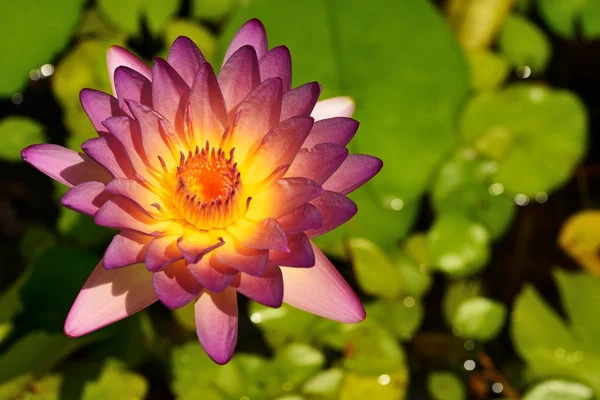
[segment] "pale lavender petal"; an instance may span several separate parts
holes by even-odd
[[[259,250],[275,250],[288,251],[289,249],[285,232],[276,220],[272,218],[267,218],[257,224],[256,230],[252,236],[243,240],[242,244],[247,247]]]
[[[321,92],[321,85],[316,82],[310,82],[289,91],[283,97],[282,103],[281,120],[285,120],[292,117],[301,116],[310,116]]]
[[[138,72],[147,78],[152,79],[151,69],[143,63],[140,59],[127,50],[119,46],[112,46],[107,52],[107,64],[108,72],[114,94],[116,95],[116,92],[114,80],[114,71],[120,66],[126,66]]]
[[[198,262],[199,260],[210,252],[226,244],[221,240],[215,240],[208,235],[204,235],[200,238],[180,237],[177,242],[177,245],[180,251],[188,263],[193,264]]]
[[[292,82],[292,67],[291,56],[289,50],[286,46],[277,46],[269,51],[259,59],[259,65],[261,81],[264,81],[268,79],[277,77],[282,80],[282,87],[284,93],[288,92],[291,88]]]
[[[329,118],[340,117],[351,117],[355,108],[355,102],[349,97],[336,97],[317,102],[311,114],[311,115],[316,121]]]
[[[105,132],[106,130],[102,123],[106,119],[112,116],[123,114],[119,106],[118,100],[114,97],[106,93],[92,89],[83,89],[80,93],[80,101],[84,110],[89,118],[96,131],[101,132]]]
[[[215,253],[216,260],[228,266],[236,269],[242,272],[255,276],[260,276],[264,273],[269,257],[269,250],[263,250],[253,249],[240,245],[235,245],[231,244],[226,248],[221,249]]]
[[[383,162],[378,158],[366,155],[358,154],[350,154],[337,170],[323,185],[324,189],[337,192],[344,194],[350,193],[368,181],[380,171],[383,166]]]
[[[170,221],[157,221],[133,202],[123,197],[114,197],[104,203],[100,209],[96,213],[94,219],[96,224],[102,226],[110,227],[118,229],[129,229],[146,234],[154,234],[162,232],[170,225]]]
[[[360,301],[352,289],[323,253],[313,244],[313,249],[316,259],[315,267],[307,268],[282,268],[284,283],[284,302],[295,307],[328,319],[345,323],[356,323],[362,321],[366,314]]]
[[[305,178],[283,178],[270,185],[264,190],[255,195],[251,201],[260,204],[271,204],[270,216],[273,218],[278,218],[285,215],[320,195],[322,193],[322,189],[320,185],[313,181]],[[246,216],[251,219],[260,218],[263,211],[259,207],[253,208],[251,204]]]
[[[67,317],[64,328],[65,334],[70,337],[77,337],[87,334],[133,314],[149,306],[158,300],[152,286],[152,274],[147,271],[142,263],[118,269],[106,269],[100,262],[89,277],[76,299]]]
[[[293,234],[303,232],[306,230],[321,228],[322,224],[322,218],[316,207],[309,203],[308,203],[279,218],[278,221],[283,228],[286,234]]]
[[[183,79],[187,84],[188,86],[192,86],[192,83],[201,65],[206,62],[204,56],[194,42],[187,37],[183,36],[179,36],[173,43],[170,49],[167,61]]]
[[[85,182],[71,188],[62,198],[61,203],[68,208],[87,215],[93,216],[97,211],[111,196],[104,191],[105,185],[99,182],[89,181],[90,182]]]
[[[311,202],[318,210],[322,217],[322,225],[320,228],[306,231],[306,234],[310,237],[316,237],[328,232],[344,223],[354,216],[358,210],[357,206],[354,202],[344,195],[339,193],[325,190],[321,196],[311,201]]]
[[[309,149],[320,143],[330,143],[337,144],[344,147],[348,144],[355,134],[359,126],[359,122],[351,118],[341,117],[337,117],[316,121],[311,131],[303,145],[304,147]]]
[[[116,68],[114,77],[116,92],[120,108],[131,115],[127,106],[125,100],[132,100],[149,107],[152,107],[152,83],[144,76],[138,72],[128,67],[123,66]]]
[[[281,270],[278,266],[269,266],[261,277],[257,277],[242,273],[232,282],[232,286],[240,293],[253,300],[270,307],[280,307],[282,302],[284,289],[283,284],[283,280]]]
[[[108,130],[121,144],[127,157],[136,173],[144,176],[143,173],[150,164],[143,149],[141,135],[139,131],[139,125],[134,121],[127,117],[111,117],[103,122],[103,124]],[[127,175],[129,178],[131,175]]]
[[[193,276],[186,267],[185,261],[178,261],[168,265],[164,270],[153,273],[153,286],[160,301],[167,307],[171,309],[175,309],[184,306],[194,299],[202,290],[202,286]]]
[[[160,213],[154,205],[158,205],[162,210],[163,199],[153,191],[141,184],[137,180],[131,179],[115,179],[106,185],[106,191],[111,194],[123,196],[134,202],[144,210],[153,215],[159,215]]]
[[[312,267],[315,262],[315,258],[310,241],[305,233],[299,233],[286,236],[289,248],[289,252],[279,251],[271,251],[269,257],[269,263],[286,267]]]
[[[109,269],[118,268],[134,264],[144,262],[146,251],[153,237],[133,231],[125,230],[115,235],[105,252],[103,260],[104,267]]]
[[[235,269],[227,266],[217,261],[213,255],[205,255],[196,263],[188,264],[188,268],[192,275],[207,289],[214,292],[218,292],[222,291],[229,286],[239,272]]]
[[[146,252],[146,258],[145,260],[147,269],[154,272],[165,268],[174,261],[183,260],[183,256],[177,246],[178,235],[167,235],[155,238],[154,238],[149,245]]]
[[[43,173],[55,180],[68,186],[74,186],[87,181],[108,182],[111,178],[110,174],[97,163],[84,154],[53,144],[38,144],[29,146],[22,150],[21,155],[24,160]]]
[[[228,112],[234,110],[251,91],[261,83],[257,56],[253,47],[249,46],[244,46],[235,52],[227,61],[221,70],[218,76],[218,80],[225,102],[226,107]]]
[[[127,157],[123,157],[124,153],[122,146],[117,139],[110,135],[104,135],[106,136],[89,139],[81,145],[82,149],[86,154],[109,172],[113,177],[120,178],[127,176],[132,176],[133,168]]]
[[[168,63],[162,59],[157,57],[154,65],[152,69],[152,108],[165,118],[177,129],[183,129],[184,123],[185,108],[187,104],[189,93],[189,87],[186,83]]]
[[[244,46],[248,45],[253,47],[256,53],[258,58],[260,58],[267,52],[268,46],[267,38],[264,26],[258,19],[252,19],[248,21],[241,27],[232,40],[226,52],[224,59],[224,65],[228,60],[236,51]]]
[[[323,143],[317,145],[310,150],[305,148],[301,149],[298,153],[292,164],[286,173],[285,177],[302,177],[310,179],[319,184],[323,184],[342,164],[348,155],[348,150],[342,146],[330,143]]]
[[[219,364],[226,364],[231,358],[236,346],[238,331],[238,320],[237,297],[235,289],[228,288],[219,293],[213,293],[208,291],[204,291],[195,303],[195,317],[197,333],[200,343],[210,358]]]

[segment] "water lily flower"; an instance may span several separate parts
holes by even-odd
[[[350,323],[362,321],[366,315],[358,297],[327,258],[310,240],[339,226],[357,213],[357,206],[346,195],[372,178],[383,165],[376,157],[349,153],[346,147],[359,126],[351,117],[355,106],[350,98],[340,97],[317,102],[322,87],[314,81],[292,89],[291,55],[285,45],[269,49],[263,24],[254,18],[243,25],[230,44],[218,76],[191,39],[180,37],[172,44],[167,60],[156,58],[151,69],[124,48],[114,46],[107,53],[107,63],[114,95],[90,89],[81,90],[81,103],[99,136],[82,143],[83,154],[54,144],[32,145],[21,152],[24,159],[46,175],[72,188],[61,198],[64,206],[93,217],[96,224],[119,230],[76,298],[63,328],[68,337],[82,336],[139,311],[159,300],[171,310],[193,302],[198,339],[207,353],[216,363],[226,363],[232,357],[238,334],[237,292],[272,308],[285,303],[332,320]]]

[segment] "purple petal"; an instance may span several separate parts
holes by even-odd
[[[287,251],[289,250],[285,233],[283,229],[275,219],[271,218],[267,218],[256,225],[255,232],[249,238],[245,238],[241,241],[243,245],[252,249],[263,250],[276,250]]]
[[[226,52],[224,59],[224,65],[232,55],[239,49],[248,45],[253,47],[256,53],[258,58],[260,58],[267,52],[268,46],[267,38],[264,26],[258,19],[252,19],[248,21],[241,27],[232,40]]]
[[[123,268],[111,270],[104,268],[101,261],[89,277],[76,299],[67,317],[64,328],[65,334],[70,337],[77,337],[87,334],[133,314],[145,308],[158,300],[152,286],[152,274],[147,271],[143,264],[136,264]]]
[[[228,244],[226,248],[221,249],[215,253],[216,260],[228,266],[253,276],[261,276],[264,272],[268,262],[269,254],[269,250],[261,250],[253,249],[240,245]]]
[[[305,178],[282,178],[270,185],[264,190],[255,195],[252,201],[258,204],[270,204],[269,216],[273,218],[278,218],[285,215],[320,195],[322,192],[322,187],[313,181]],[[247,213],[247,217],[251,219],[260,219],[264,211],[259,207],[252,207],[252,203]]]
[[[107,52],[107,65],[109,76],[114,94],[116,95],[116,92],[114,80],[114,71],[120,66],[126,66],[138,72],[150,80],[152,78],[151,69],[129,51],[119,46],[112,46]]]
[[[110,269],[123,267],[133,264],[144,262],[147,248],[152,239],[151,236],[128,230],[124,230],[115,236],[107,248],[104,255],[103,261],[104,267]]]
[[[279,46],[272,49],[259,59],[259,65],[261,81],[264,81],[268,79],[277,77],[282,80],[282,87],[284,93],[288,92],[291,88],[292,82],[292,67],[291,56],[289,50],[286,46]]]
[[[285,177],[302,177],[310,179],[319,184],[323,184],[341,165],[348,155],[348,151],[345,147],[330,143],[321,143],[309,150],[305,148],[301,149],[298,153],[292,164],[286,173]]]
[[[165,268],[169,264],[175,261],[183,260],[183,256],[177,246],[178,235],[167,235],[153,239],[147,249],[145,261],[146,263],[146,268],[150,271],[154,272]]]
[[[61,203],[66,207],[75,211],[88,215],[93,216],[97,211],[111,196],[104,191],[105,187],[104,183],[89,181],[91,182],[85,182],[71,188],[62,198]]]
[[[145,175],[143,173],[149,164],[143,149],[141,136],[138,125],[128,117],[111,117],[103,122],[103,124],[108,130],[121,144],[127,157],[137,174]]]
[[[102,123],[106,119],[115,115],[120,115],[123,113],[120,108],[118,100],[109,94],[92,89],[83,89],[80,93],[80,101],[84,110],[89,118],[96,131],[101,132],[105,132],[106,130]]]
[[[336,321],[347,323],[356,323],[362,321],[365,317],[365,311],[357,296],[340,274],[321,251],[313,244],[313,249],[316,259],[315,267],[307,268],[282,268],[284,283],[284,302],[302,310]]]
[[[109,172],[114,177],[120,178],[127,176],[132,176],[133,168],[127,157],[123,157],[124,151],[117,139],[110,135],[104,135],[106,136],[89,139],[81,145],[82,149],[86,154]]]
[[[114,78],[117,98],[121,109],[129,112],[125,100],[132,100],[149,107],[152,107],[152,83],[146,77],[130,68],[123,66],[116,68]]]
[[[351,117],[355,108],[355,102],[349,97],[336,97],[317,102],[311,114],[311,115],[316,121],[336,117]]]
[[[282,302],[284,289],[283,284],[283,279],[281,269],[277,266],[269,266],[261,277],[257,277],[242,273],[232,282],[232,286],[240,293],[253,300],[270,307],[280,307]]]
[[[383,162],[378,158],[366,155],[358,154],[350,154],[333,175],[323,185],[324,189],[337,192],[344,194],[350,193],[368,181],[378,173],[383,166]]]
[[[184,125],[185,108],[187,104],[189,93],[189,87],[185,82],[167,62],[160,58],[155,58],[155,64],[152,70],[152,99],[153,109],[163,116],[177,129],[182,129]]]
[[[316,229],[322,227],[322,218],[316,207],[308,203],[279,218],[278,221],[288,235],[303,232],[310,229]]]
[[[236,346],[238,330],[238,319],[237,298],[235,289],[228,288],[219,293],[214,293],[206,291],[201,294],[195,304],[195,317],[197,333],[200,343],[210,358],[219,364],[226,364],[231,358]]]
[[[160,301],[167,307],[171,309],[175,309],[184,306],[194,299],[202,290],[202,286],[191,274],[186,266],[185,261],[179,261],[168,265],[164,270],[153,273],[153,286]]]
[[[249,46],[244,46],[237,50],[226,62],[222,68],[218,76],[218,80],[225,102],[226,107],[228,112],[234,110],[251,91],[261,83],[260,75],[256,53],[253,47]]]
[[[196,263],[188,264],[188,268],[192,275],[207,289],[214,292],[219,292],[228,287],[238,273],[236,269],[231,268],[217,261],[214,256],[208,255],[203,257]]]
[[[312,203],[318,210],[322,217],[322,225],[320,228],[306,231],[306,233],[310,238],[319,236],[339,226],[344,223],[355,215],[358,209],[355,203],[344,195],[336,192],[328,191],[324,191],[322,195],[310,202]]]
[[[74,186],[87,181],[108,182],[111,178],[109,173],[97,163],[85,155],[58,145],[50,144],[40,144],[29,146],[22,150],[21,155],[24,160],[43,173],[55,180],[69,186]]]
[[[192,83],[201,65],[206,62],[204,56],[194,42],[185,36],[179,36],[173,43],[170,49],[167,61],[182,78],[188,86],[192,86]]]
[[[157,221],[148,214],[144,212],[133,202],[123,197],[115,197],[105,202],[102,206],[96,213],[94,218],[97,225],[121,229],[129,229],[146,234],[153,234],[164,231],[171,223],[167,221]]]
[[[111,194],[123,196],[136,203],[141,208],[153,215],[161,213],[151,204],[156,204],[160,205],[163,203],[163,199],[152,191],[141,184],[137,180],[129,179],[113,179],[106,187],[106,191]]]
[[[302,233],[292,234],[287,236],[287,240],[289,247],[289,252],[277,251],[271,251],[269,257],[269,262],[276,265],[288,267],[312,267],[315,262],[315,257],[309,240],[306,234]]]
[[[210,252],[226,244],[221,240],[216,240],[207,234],[199,234],[192,236],[185,236],[178,239],[177,244],[180,251],[188,263],[197,263],[199,260]]]
[[[303,146],[304,147],[309,149],[320,143],[331,143],[340,145],[345,147],[350,141],[355,134],[359,126],[358,121],[344,117],[338,117],[316,121]]]
[[[321,92],[321,85],[316,82],[310,82],[289,91],[283,96],[281,116],[280,119],[285,120],[292,117],[299,116],[310,116]]]
[[[191,124],[193,128],[194,139],[191,143],[203,143],[207,140],[214,145],[218,145],[219,141],[224,130],[228,125],[227,112],[224,99],[216,77],[212,67],[209,63],[203,63],[193,81],[189,97],[189,102],[191,113]]]

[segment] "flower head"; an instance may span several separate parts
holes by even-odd
[[[63,196],[62,205],[93,217],[97,225],[120,229],[79,294],[65,322],[65,334],[79,337],[141,310],[158,300],[173,310],[195,301],[196,326],[200,343],[212,359],[223,364],[231,358],[237,338],[237,292],[268,306],[279,307],[282,302],[333,320],[345,322],[360,322],[366,314],[356,295],[310,238],[328,232],[355,215],[357,206],[345,196],[379,172],[382,161],[366,155],[349,155],[346,146],[359,126],[351,117],[354,106],[349,98],[335,98],[317,102],[321,87],[316,81],[291,89],[291,58],[285,46],[268,49],[264,26],[257,20],[248,20],[231,42],[218,77],[191,39],[180,37],[172,44],[167,60],[156,58],[151,69],[122,47],[111,47],[106,58],[115,96],[85,88],[81,93],[82,105],[100,136],[82,143],[83,154],[52,144],[33,145],[23,150],[23,158],[48,176],[72,188]]]

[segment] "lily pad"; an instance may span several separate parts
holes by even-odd
[[[543,73],[551,55],[551,46],[549,41],[544,32],[533,23],[525,18],[517,15],[512,15],[505,22],[499,37],[499,46],[500,50],[511,62],[515,66],[528,66],[537,74]]]
[[[503,326],[505,321],[507,312],[504,304],[484,297],[474,297],[465,300],[459,304],[453,316],[453,325],[460,333],[461,337],[483,341],[488,341],[494,338],[499,332]]]
[[[16,116],[12,116],[7,118],[0,120],[0,158],[6,161],[17,162],[22,161],[21,154],[22,149],[30,145],[45,142],[44,128],[41,124],[27,117]]]

